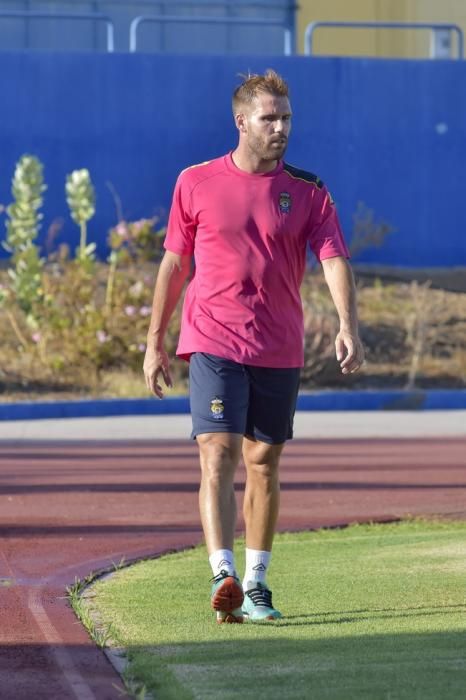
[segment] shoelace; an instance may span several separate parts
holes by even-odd
[[[211,578],[210,581],[216,583],[228,577],[232,576],[234,576],[226,571],[227,570],[222,569],[219,573]]]
[[[268,589],[260,584],[255,588],[251,589],[246,592],[246,594],[252,601],[255,606],[265,607],[272,608],[272,592]]]

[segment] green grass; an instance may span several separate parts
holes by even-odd
[[[389,525],[355,526],[345,529],[281,535],[276,538],[269,584],[273,591],[275,605],[285,614],[282,621],[264,625],[216,625],[209,604],[209,571],[204,547],[140,563],[117,572],[112,578],[94,584],[92,604],[105,624],[110,625],[117,642],[128,648],[131,674],[160,700],[210,699],[319,700],[438,699],[466,697],[466,523],[414,521]],[[239,563],[243,542],[237,543]]]

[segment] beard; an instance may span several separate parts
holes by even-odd
[[[286,137],[279,137],[265,138],[261,136],[254,136],[250,134],[248,140],[248,145],[251,151],[262,161],[271,161],[280,160],[283,156],[287,149],[288,141]]]

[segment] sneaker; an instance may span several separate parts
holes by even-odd
[[[281,613],[277,610],[273,608],[272,601],[272,592],[263,583],[257,582],[248,582],[248,589],[244,592],[243,614],[248,620],[253,622],[260,621],[271,621],[276,620],[282,617]]]
[[[220,573],[211,579],[213,581],[211,595],[211,606],[217,613],[217,623],[243,623],[243,618],[242,605],[244,598],[243,590],[240,582],[238,578],[230,574],[226,570],[221,570]]]
[[[229,623],[229,624],[236,623],[242,624],[244,619],[243,612],[241,607],[240,607],[230,612],[220,611],[216,611],[216,620],[218,624]]]

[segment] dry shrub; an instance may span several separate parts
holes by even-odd
[[[351,256],[354,257],[368,248],[375,247],[379,248],[383,246],[386,237],[397,230],[391,224],[384,220],[375,220],[374,211],[363,202],[359,200],[356,211],[353,215],[353,226],[350,247]]]
[[[377,279],[374,286],[359,289],[359,309],[363,341],[369,347],[367,373],[373,377],[373,383],[380,386],[384,382],[411,389],[417,386],[465,386],[464,356],[466,352],[466,294],[438,289],[433,289],[430,282],[393,283],[385,284]]]
[[[423,356],[429,353],[439,332],[440,327],[436,321],[441,315],[445,303],[443,295],[433,303],[429,293],[431,282],[429,281],[424,284],[419,284],[414,280],[409,287],[409,302],[408,313],[403,317],[406,330],[406,344],[409,350],[410,359],[406,389],[414,389]]]
[[[105,302],[110,265],[94,262],[88,268],[62,254],[47,262],[43,275],[44,290],[49,305],[38,332],[31,329],[20,309],[9,307],[8,312],[13,314],[23,342],[14,331],[5,309],[0,309],[0,334],[2,338],[2,359],[0,371],[0,387],[6,400],[9,394],[31,398],[40,393],[75,395],[133,395],[140,381],[140,395],[147,395],[142,374],[142,366],[157,264],[127,260],[116,267],[110,307]],[[358,294],[362,339],[368,351],[366,371],[343,377],[335,357],[334,341],[339,324],[322,272],[306,274],[302,289],[305,332],[305,362],[302,374],[302,388],[332,386],[404,386],[409,378],[410,386],[464,386],[466,381],[466,295],[432,289],[429,285],[377,283],[374,287],[360,288]],[[181,302],[171,320],[166,339],[168,355],[174,357],[178,338]],[[187,363],[175,359],[171,365],[174,382],[179,390],[186,389]],[[0,273],[0,283],[6,280],[6,270]],[[118,374],[122,376],[122,386],[118,386]]]
[[[304,352],[304,365],[301,376],[301,385],[307,388],[335,383],[341,379],[341,372],[335,357],[335,338],[339,328],[339,322],[323,277],[322,273],[314,273],[306,276],[302,289],[305,339]]]

